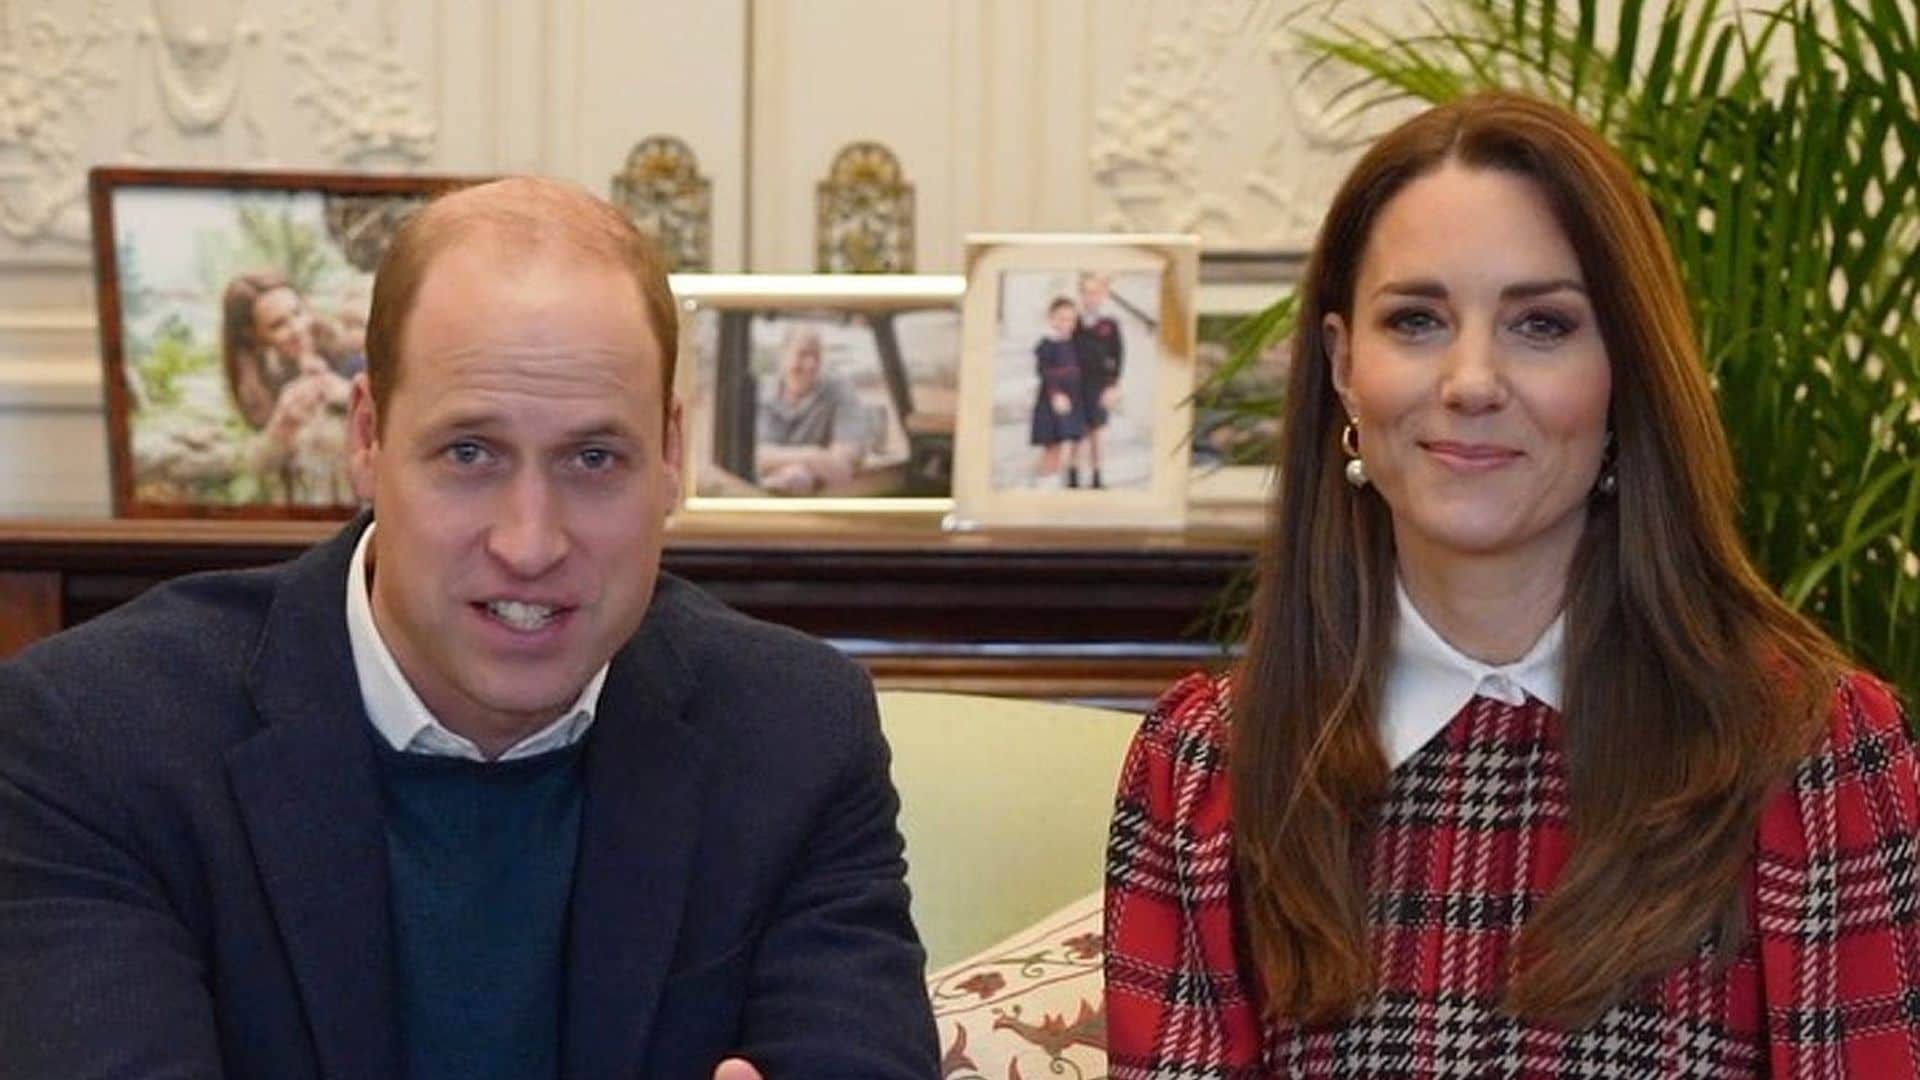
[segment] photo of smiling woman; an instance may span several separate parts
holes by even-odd
[[[1920,1076],[1919,767],[1894,696],[1767,588],[1735,532],[1734,469],[1677,270],[1654,212],[1623,161],[1572,114],[1522,96],[1485,93],[1430,110],[1394,129],[1367,152],[1333,198],[1303,282],[1280,441],[1278,482],[1246,657],[1230,675],[1181,681],[1147,715],[1125,765],[1110,838],[1106,914],[1110,1062],[1113,1077]]]
[[[353,330],[345,320],[315,316],[294,283],[278,271],[247,271],[229,280],[222,299],[222,362],[236,411],[254,434],[245,454],[254,472],[276,476],[288,502],[318,506],[354,506],[355,502],[346,470],[346,419],[351,377],[365,368],[363,326]]]

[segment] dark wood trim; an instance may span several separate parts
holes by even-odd
[[[49,571],[17,572],[0,570],[0,659],[10,656],[33,642],[62,629],[61,574]]]
[[[944,534],[900,523],[797,520],[781,533],[716,522],[679,523],[671,530],[663,564],[741,611],[829,639],[868,668],[881,686],[1139,704],[1186,672],[1227,663],[1225,655],[1206,640],[1206,617],[1230,582],[1252,565],[1253,538],[1245,534],[1002,533]],[[51,586],[54,603],[21,642],[91,618],[174,576],[205,570],[256,567],[291,558],[338,527],[316,521],[0,521],[0,574]]]

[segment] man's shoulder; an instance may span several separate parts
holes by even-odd
[[[249,570],[195,575],[164,584],[115,610],[38,643],[0,666],[0,715],[11,729],[0,743],[0,773],[66,777],[60,783],[97,785],[100,791],[182,790],[180,783],[196,789],[218,773],[229,749],[260,730],[246,682],[276,590],[276,570]]]
[[[740,679],[835,678],[862,678],[859,667],[826,642],[794,629],[754,618],[730,607],[701,588],[672,574],[662,573],[645,625],[632,647],[643,647],[647,641],[662,640],[694,675],[706,678],[721,672]]]
[[[117,678],[191,668],[198,657],[223,662],[233,659],[237,643],[258,638],[283,568],[267,568],[199,573],[164,582],[132,600],[89,621],[36,643],[0,669],[17,665],[32,667],[55,679],[69,671],[82,678],[110,673]]]
[[[318,577],[330,572],[338,541],[313,549],[296,560],[267,567],[199,573],[167,581],[107,613],[41,641],[0,666],[0,696],[18,707],[53,709],[82,727],[97,723],[136,740],[149,727],[179,740],[198,730],[220,741],[251,728],[245,680],[266,636],[269,619],[285,613],[304,637],[303,648],[319,652],[318,635],[331,632],[327,610],[276,613],[276,605],[290,603],[288,583],[305,573],[310,591],[336,596]],[[343,591],[336,606],[344,619]]]
[[[858,395],[850,379],[838,373],[824,373],[819,380],[819,398],[837,407],[844,404],[858,404]]]

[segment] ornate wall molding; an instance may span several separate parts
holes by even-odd
[[[380,40],[372,40],[338,19],[329,19],[311,2],[295,8],[284,39],[288,60],[303,76],[303,84],[292,100],[312,112],[321,125],[319,148],[327,158],[349,164],[392,162],[413,165],[433,159],[439,129],[426,104],[423,77],[409,65],[393,39],[390,13],[383,3]]]
[[[92,0],[72,23],[44,10],[17,21],[12,3],[0,0],[0,231],[26,242],[49,237],[75,239],[67,210],[80,202],[86,192],[75,127],[86,118],[95,95],[115,82],[115,74],[99,54],[115,37],[105,0]]]
[[[1203,0],[1197,3],[1153,3],[1131,60],[1105,88],[1107,102],[1095,108],[1089,163],[1093,184],[1107,206],[1102,225],[1119,230],[1197,232],[1213,248],[1302,248],[1308,245],[1331,190],[1363,134],[1332,102],[1345,79],[1341,73],[1313,63],[1295,43],[1302,5],[1274,0]]]
[[[151,0],[149,14],[138,22],[135,34],[142,60],[150,70],[152,87],[157,91],[160,108],[178,131],[194,135],[218,129],[235,109],[250,63],[257,63],[263,34],[258,23],[241,16],[239,0]],[[151,116],[141,116],[135,131],[136,142],[143,140],[152,125]]]

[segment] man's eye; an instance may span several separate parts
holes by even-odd
[[[451,463],[461,466],[471,466],[481,463],[486,459],[487,451],[480,443],[470,440],[460,440],[449,445],[444,454]]]
[[[597,472],[609,469],[617,462],[617,457],[612,451],[598,447],[589,447],[581,450],[578,455],[578,461],[585,470]]]

